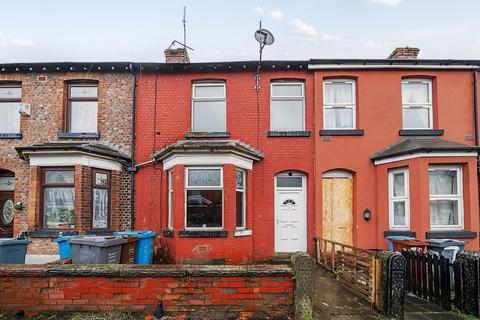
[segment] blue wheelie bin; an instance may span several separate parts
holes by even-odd
[[[71,258],[71,250],[70,245],[68,241],[69,240],[78,236],[61,236],[54,240],[54,242],[58,243],[59,247],[60,259],[66,259]]]
[[[152,264],[153,260],[154,243],[155,239],[155,233],[151,231],[124,231],[122,232],[114,232],[113,235],[124,235],[131,236],[139,238],[136,245],[135,260],[135,264]]]

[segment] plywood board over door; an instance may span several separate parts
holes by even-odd
[[[344,175],[338,174],[333,175],[325,174],[322,178],[322,188],[323,218],[322,216],[323,224],[323,238],[349,245],[353,245],[353,238],[352,234],[353,224],[353,179],[350,173],[345,173]]]

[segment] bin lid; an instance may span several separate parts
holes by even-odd
[[[449,239],[429,239],[431,240],[427,240],[429,248],[430,247],[440,247],[455,246],[455,245],[459,246],[463,246],[467,244],[467,242],[459,240]]]
[[[70,239],[77,237],[78,236],[61,236],[56,239],[54,239],[54,242],[58,243],[59,242],[64,242],[69,240]]]
[[[70,244],[82,244],[100,247],[108,247],[122,244],[127,242],[126,238],[121,237],[109,236],[93,236],[91,237],[74,238],[69,240],[68,240]]]
[[[152,231],[122,231],[120,232],[115,232],[112,234],[117,235],[125,235],[134,236],[140,238],[148,238],[155,237],[155,233]]]
[[[414,237],[404,236],[386,236],[386,239],[391,240],[415,240],[415,238]]]
[[[23,244],[27,245],[32,242],[26,239],[7,238],[1,238],[0,241],[0,246],[7,245],[14,245]]]

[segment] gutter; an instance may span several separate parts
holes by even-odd
[[[456,70],[478,70],[478,65],[429,65],[407,64],[309,64],[308,67],[309,70],[342,70],[349,69],[347,70],[358,69],[419,69],[423,70],[427,69],[431,70],[433,69]]]
[[[134,229],[135,215],[135,182],[134,177],[135,179],[135,173],[137,169],[135,166],[135,159],[136,129],[136,75],[132,64],[129,64],[129,72],[131,73],[133,78],[132,82],[132,121],[131,125],[132,129],[131,138],[132,136],[131,145],[131,163],[128,169],[128,173],[129,171],[131,179],[130,186],[130,200],[131,220],[131,224],[130,229],[132,230]]]

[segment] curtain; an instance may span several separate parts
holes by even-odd
[[[76,101],[71,103],[70,112],[70,132],[75,133],[97,133],[97,125],[98,119],[97,115],[98,107],[98,102],[94,101]]]
[[[74,228],[74,215],[75,201],[74,188],[44,188],[44,225],[48,228]]]
[[[108,189],[100,189],[94,188],[93,209],[93,213],[92,228],[108,228]]]
[[[425,108],[409,107],[403,107],[403,128],[429,128],[430,125],[429,120],[430,116],[429,113],[429,109]]]
[[[404,104],[417,103],[424,103],[429,104],[429,95],[428,84],[424,83],[416,83],[407,83],[402,85],[402,98]]]
[[[393,185],[393,196],[396,197],[401,197],[405,196],[405,175],[402,173],[397,173],[399,174],[394,174]]]
[[[19,107],[19,103],[0,103],[0,133],[20,133],[20,120]]]
[[[457,172],[449,170],[435,170],[429,172],[429,183],[430,195],[457,195]]]
[[[325,104],[335,104],[339,103],[348,104],[353,104],[353,89],[351,83],[338,83],[330,83],[325,85]]]
[[[454,225],[458,224],[458,200],[452,199],[442,199],[436,200],[434,199],[430,201],[430,205],[431,225]],[[457,184],[457,172],[449,170],[435,170],[429,172],[429,183],[430,195],[451,195],[455,196],[458,195]]]
[[[432,225],[458,225],[458,200],[436,200],[434,201],[430,201],[430,217]]]
[[[405,207],[405,201],[397,201],[399,202],[394,202],[394,225],[397,226],[403,226],[406,224]]]

